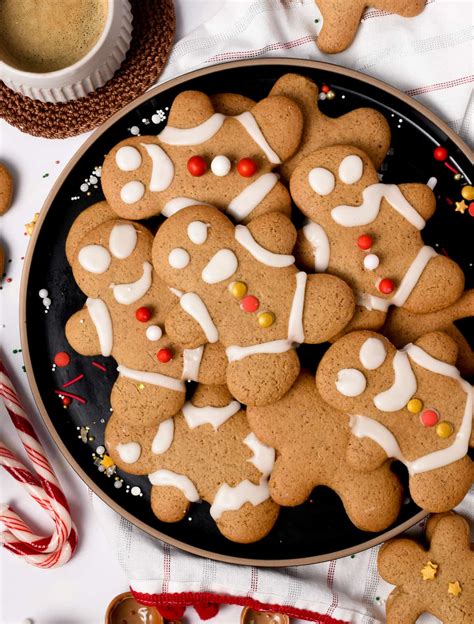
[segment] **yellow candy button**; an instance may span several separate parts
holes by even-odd
[[[467,200],[474,200],[474,187],[469,185],[467,185],[462,187],[461,192],[462,197]]]
[[[422,409],[423,407],[423,403],[420,399],[414,398],[409,401],[407,405],[407,409],[410,413],[414,414],[418,414]]]
[[[240,299],[244,297],[247,292],[247,286],[244,282],[240,282],[238,281],[236,282],[232,282],[229,287],[229,289],[233,297],[237,298],[235,299]]]
[[[274,322],[275,318],[272,312],[263,312],[258,315],[258,322],[259,326],[263,328],[267,328],[271,326]]]
[[[439,437],[443,439],[445,439],[451,436],[453,432],[453,427],[450,422],[443,421],[436,426],[436,432]]]

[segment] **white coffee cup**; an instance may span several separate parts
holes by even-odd
[[[85,96],[102,86],[111,79],[122,63],[130,46],[132,30],[132,15],[129,0],[103,0],[106,5],[106,15],[102,31],[95,43],[81,58],[69,66],[53,71],[26,71],[13,64],[4,50],[0,46],[0,78],[9,88],[33,99],[54,103],[74,100]]]

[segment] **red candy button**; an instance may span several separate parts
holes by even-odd
[[[327,85],[323,85],[321,89],[322,92],[327,94],[330,90],[329,86]]]
[[[247,295],[241,300],[240,305],[241,309],[247,312],[255,312],[259,307],[259,301],[255,296],[251,295]]]
[[[71,398],[66,396],[66,397],[63,398],[62,401],[63,406],[67,407],[68,406],[71,404],[72,400]]]
[[[433,153],[434,158],[439,161],[445,161],[448,157],[448,151],[443,147],[440,146],[436,148],[435,149]]]
[[[187,164],[187,168],[189,172],[192,176],[199,177],[203,175],[207,171],[208,167],[207,163],[203,157],[199,156],[194,156],[189,159]]]
[[[358,236],[357,243],[358,247],[363,250],[367,250],[371,248],[373,244],[373,239],[370,235],[366,234],[365,234]]]
[[[64,352],[58,352],[54,357],[54,363],[59,367],[63,367],[67,366],[70,362],[70,357],[68,353]]]
[[[163,348],[158,351],[157,355],[157,359],[162,363],[166,363],[170,361],[171,360],[173,356],[172,351],[168,348]]]
[[[148,322],[150,319],[152,314],[151,313],[150,309],[146,307],[141,307],[136,310],[135,314],[136,318],[139,322]]]
[[[394,288],[395,288],[394,283],[391,279],[387,278],[383,278],[380,282],[378,287],[380,292],[384,294],[389,294],[393,292]]]
[[[253,159],[247,158],[243,158],[238,162],[237,166],[237,170],[240,175],[244,177],[252,177],[256,173],[257,169],[257,165]]]
[[[474,202],[473,202],[471,203],[470,204],[468,210],[470,216],[473,217],[474,217]]]
[[[422,423],[425,427],[431,427],[437,424],[439,419],[439,415],[436,411],[431,409],[428,409],[423,411],[420,417],[420,419]]]

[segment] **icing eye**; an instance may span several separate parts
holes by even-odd
[[[308,180],[311,187],[316,193],[322,196],[325,196],[329,194],[334,190],[335,184],[335,178],[332,172],[326,169],[320,167],[316,167],[309,172],[308,176]]]
[[[366,369],[371,370],[379,368],[385,360],[386,356],[386,351],[385,346],[381,340],[376,338],[368,338],[363,344],[360,350],[359,357],[362,364]]]
[[[89,245],[84,247],[79,251],[78,260],[83,269],[91,273],[97,274],[101,274],[107,271],[111,262],[111,256],[107,249],[99,245]]]
[[[139,168],[142,162],[142,158],[140,152],[135,147],[129,146],[123,146],[116,152],[115,159],[116,163],[118,167],[121,171],[131,171],[135,170]]]
[[[202,277],[203,281],[209,284],[214,284],[225,280],[231,277],[237,269],[238,265],[238,261],[236,256],[231,250],[225,249],[220,249],[211,259],[202,272]]]
[[[125,203],[132,204],[140,200],[143,196],[145,192],[145,186],[139,181],[130,181],[123,186],[120,193],[121,200]]]
[[[224,177],[230,172],[231,168],[231,162],[229,158],[224,155],[219,155],[214,157],[211,163],[211,170],[216,176],[220,177]]]
[[[182,269],[186,267],[190,262],[190,258],[189,254],[185,249],[179,248],[175,248],[171,250],[171,251],[168,257],[168,261],[171,267],[178,269]]]
[[[118,223],[112,229],[109,238],[109,247],[113,256],[119,259],[124,259],[130,256],[137,244],[137,232],[132,224]]]
[[[348,397],[354,397],[363,393],[366,387],[366,379],[362,372],[356,369],[343,369],[338,372],[336,383],[336,387],[339,393]]]
[[[193,221],[188,225],[187,230],[187,234],[189,239],[195,244],[200,245],[204,243],[207,239],[208,233],[208,225],[200,221]]]
[[[361,179],[363,172],[363,161],[359,156],[355,155],[349,155],[344,158],[340,164],[338,173],[340,180],[346,184],[353,184],[357,182]]]

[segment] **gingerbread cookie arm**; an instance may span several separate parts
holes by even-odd
[[[296,230],[289,218],[283,214],[274,212],[265,214],[252,220],[247,227],[254,240],[263,248],[275,254],[290,255],[296,242]],[[236,235],[240,237],[244,235],[242,228],[244,226],[237,226],[236,231]],[[241,241],[246,244],[246,240]]]
[[[372,471],[380,467],[388,458],[384,450],[375,442],[369,438],[361,438],[351,435],[348,446],[346,458],[348,463],[359,471],[366,472]]]
[[[427,555],[426,551],[414,540],[406,538],[402,538],[389,541],[384,544],[380,550],[378,557],[378,569],[380,574],[385,581],[394,585],[399,585],[403,583],[409,583],[413,574],[413,570],[422,567]]]
[[[223,535],[234,542],[241,543],[251,543],[264,538],[268,534],[275,524],[279,511],[279,506],[274,503],[270,498],[265,501],[255,506],[249,503],[245,503],[238,511],[225,511],[216,522],[219,529]]]
[[[215,94],[210,96],[211,101],[216,112],[218,112],[228,116],[235,116],[247,111],[249,111],[255,106],[256,102],[249,98],[240,94],[232,93],[222,93],[220,94]]]
[[[317,0],[317,4],[323,18],[323,26],[317,39],[317,45],[321,51],[329,54],[333,54],[341,52],[347,48],[352,42],[357,32],[366,3],[366,0],[357,0],[350,2],[346,0]]]
[[[75,351],[85,356],[96,356],[101,354],[101,347],[99,337],[94,323],[87,308],[86,306],[72,315],[68,320],[66,324],[65,331],[66,338],[68,342]]]
[[[188,511],[190,506],[190,502],[183,493],[183,492],[176,487],[170,486],[163,486],[153,485],[151,492],[151,506],[154,513],[160,521],[170,523],[177,522],[183,519]],[[151,474],[149,478],[153,478]],[[197,501],[199,497],[195,499]]]
[[[433,357],[449,364],[454,365],[456,361],[458,352],[457,345],[452,339],[443,332],[430,332],[416,340],[415,344]]]
[[[193,293],[189,293],[183,295],[180,301],[169,313],[165,321],[165,326],[166,332],[172,341],[180,344],[187,349],[194,349],[203,345],[209,342],[217,342],[218,336],[214,325],[204,305],[198,296]],[[207,329],[208,335],[205,334]]]
[[[436,207],[436,199],[432,190],[426,184],[412,183],[403,183],[398,185],[400,190],[407,201],[420,215],[426,222],[434,214]]]

